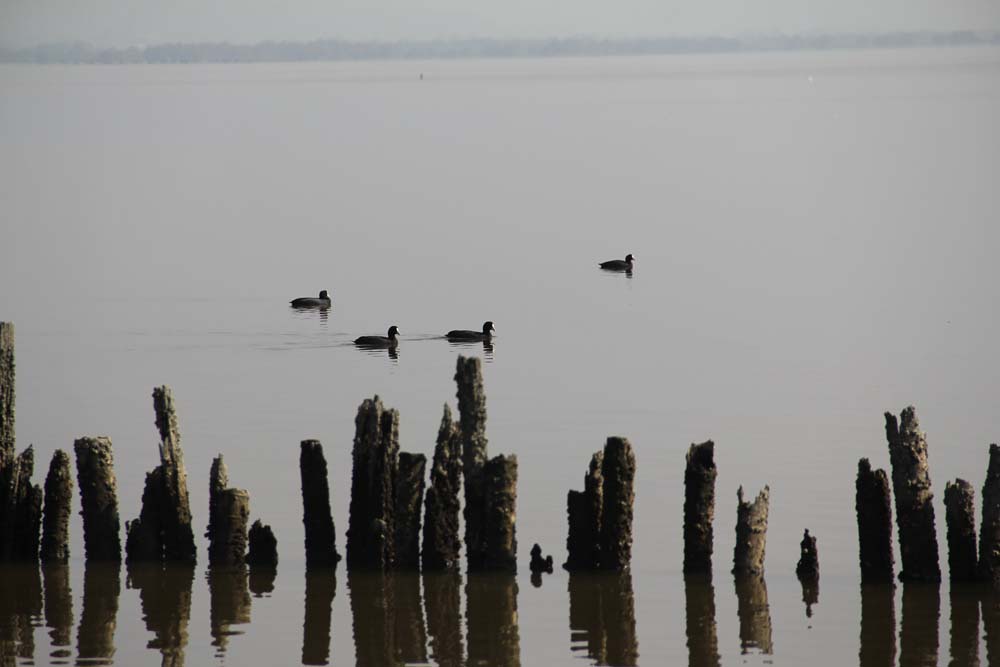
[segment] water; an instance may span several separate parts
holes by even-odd
[[[485,650],[496,663],[552,664],[684,662],[714,665],[705,619],[713,618],[720,662],[846,664],[884,650],[932,664],[972,645],[985,662],[990,604],[972,626],[969,600],[943,584],[937,597],[909,588],[862,595],[858,574],[853,481],[859,456],[888,467],[882,414],[914,403],[928,436],[942,559],[945,555],[943,483],[960,476],[981,487],[1000,391],[997,266],[1000,154],[1000,50],[959,49],[602,59],[191,66],[0,68],[1,319],[17,323],[17,446],[35,445],[39,481],[53,452],[83,435],[107,434],[114,442],[123,520],[138,516],[144,473],[158,464],[151,387],[167,383],[175,390],[197,532],[206,524],[210,459],[224,453],[233,485],[250,491],[252,515],[275,527],[281,561],[271,592],[251,593],[241,577],[208,579],[202,540],[197,571],[179,573],[160,589],[123,569],[115,583],[83,566],[79,521],[73,521],[69,590],[53,608],[72,620],[49,620],[34,576],[4,575],[26,586],[0,624],[28,618],[35,662],[85,660],[89,640],[120,664],[138,664],[181,648],[189,663],[277,664],[318,659],[328,632],[330,663],[368,662],[398,643],[396,659],[451,664]],[[518,454],[518,528],[522,575],[472,586],[407,579],[368,582],[337,571],[336,582],[304,575],[297,455],[300,439],[319,438],[327,454],[339,548],[346,528],[354,413],[374,393],[401,412],[401,447],[431,456],[443,402],[453,402],[456,354],[484,356],[491,453]],[[557,570],[536,589],[527,574],[527,551],[536,540],[560,564],[565,558],[565,492],[581,488],[591,453],[612,433],[630,437],[639,463],[631,582],[581,579]],[[681,576],[682,475],[687,446],[714,438],[718,468],[713,593]],[[754,589],[740,598],[730,574],[737,487],[753,494],[766,483],[771,489],[765,612]],[[819,537],[821,591],[808,616],[794,568],[804,527]],[[450,328],[476,328],[493,319],[498,333],[491,350],[441,339]],[[354,348],[355,336],[383,333],[393,323],[403,332],[397,355]],[[517,642],[481,639],[476,613],[483,599]],[[334,303],[326,313],[290,310],[287,300],[329,289]],[[632,277],[598,271],[596,263],[632,252],[638,258]],[[117,620],[113,636],[95,634],[84,620],[106,613]],[[433,623],[452,643],[434,653]],[[48,636],[57,626],[70,634],[66,645]]]

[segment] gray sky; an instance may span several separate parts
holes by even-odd
[[[611,37],[763,33],[874,32],[901,30],[1000,29],[1000,2],[996,0],[756,0],[547,0],[296,0],[290,3],[273,0],[0,0],[0,44],[19,47],[54,41],[83,40],[99,46],[124,46],[176,41],[222,41],[243,42],[337,38],[386,40],[461,37],[502,37],[535,38],[580,35]]]

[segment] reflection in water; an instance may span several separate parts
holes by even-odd
[[[689,666],[694,667],[717,667],[721,664],[718,649],[714,587],[710,576],[702,575],[687,575],[685,580],[686,624],[687,644],[689,652]]]
[[[468,658],[469,664],[486,664],[507,667],[520,665],[520,645],[517,604],[518,587],[514,576],[509,574],[483,574],[467,574],[466,593],[466,607]]]
[[[34,658],[34,629],[42,615],[42,601],[41,582],[37,565],[25,563],[3,564],[3,572],[0,578],[0,665],[15,665],[19,659],[30,660]]]
[[[745,654],[755,651],[765,655],[773,655],[772,630],[766,583],[762,575],[748,575],[735,576],[735,585],[738,602],[738,612],[740,631],[741,652]]]
[[[472,341],[448,340],[449,346],[459,352],[464,354],[468,352],[470,348],[482,346],[483,356],[485,362],[492,362],[494,359],[494,346],[492,340]]]
[[[188,642],[188,624],[190,619],[192,591],[195,568],[194,563],[167,563],[148,562],[127,564],[127,588],[138,589],[146,629],[154,634],[154,638],[148,642],[147,648],[160,650],[162,657],[161,665],[173,667],[181,667],[185,661],[184,649]]]
[[[210,593],[210,621],[212,644],[217,648],[216,657],[224,656],[229,636],[242,634],[242,631],[232,630],[231,626],[250,623],[251,600],[248,588],[247,569],[245,565],[227,567],[214,567],[209,569],[207,576]]]
[[[979,606],[981,587],[977,584],[964,584],[952,581],[949,595],[951,612],[950,659],[949,666],[954,667],[979,667]]]
[[[322,325],[326,325],[328,320],[330,310],[330,306],[322,307],[313,306],[301,307],[290,306],[291,311],[300,319],[312,319],[317,316]]]
[[[634,598],[631,573],[570,572],[569,585],[571,651],[586,650],[587,656],[599,665],[636,665],[638,658]]]
[[[384,665],[402,663],[427,663],[426,636],[420,597],[420,576],[413,573],[348,572],[348,585],[352,612],[357,665]]]
[[[423,574],[424,600],[432,658],[439,667],[458,667],[463,664],[463,646],[461,622],[461,576],[456,573],[443,572]]]
[[[803,577],[799,579],[802,587],[802,599],[806,607],[806,618],[812,618],[812,605],[818,604],[819,590],[819,578]]]
[[[115,650],[114,637],[121,585],[120,580],[120,564],[115,562],[87,562],[85,566],[82,609],[77,640],[78,657],[77,664],[111,664]]]
[[[249,589],[254,596],[259,598],[269,596],[274,590],[274,584],[277,574],[277,567],[270,565],[254,564],[249,566]]]
[[[940,592],[938,583],[927,584],[916,582],[910,582],[903,585],[900,638],[900,667],[923,666],[936,666],[938,659],[938,629],[940,610]]]
[[[988,590],[982,596],[982,613],[985,632],[987,665],[1000,665],[1000,594]]]
[[[303,629],[302,663],[306,665],[327,665],[329,656],[331,636],[331,609],[336,590],[336,577],[334,568],[308,568],[305,574],[305,615]]]
[[[49,628],[50,643],[53,649],[49,656],[60,660],[52,660],[53,664],[65,664],[72,652],[68,648],[71,644],[71,634],[73,618],[69,565],[60,563],[43,565],[45,625]]]
[[[895,587],[892,582],[884,583],[862,583],[861,588],[861,621],[859,663],[860,667],[890,667],[896,664],[896,650]]]

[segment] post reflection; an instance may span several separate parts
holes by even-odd
[[[216,647],[216,657],[224,656],[230,636],[241,635],[242,631],[233,629],[233,626],[250,623],[251,617],[251,599],[248,587],[248,573],[245,565],[209,568],[207,576],[210,593],[210,623],[212,646]]]
[[[717,667],[721,664],[718,647],[714,585],[710,576],[700,575],[686,575],[685,579],[686,633],[690,667]]]
[[[586,651],[587,656],[599,665],[611,665],[632,666],[638,662],[634,596],[630,573],[596,572],[569,572],[569,586],[571,651]]]
[[[49,630],[50,643],[53,648],[50,654],[53,664],[65,664],[72,654],[70,650],[73,614],[69,566],[63,563],[42,565],[42,571],[44,586],[44,599],[45,623]]]
[[[926,584],[916,582],[903,584],[900,638],[900,667],[923,666],[936,666],[938,662],[938,639],[940,608],[940,593],[938,583]]]
[[[741,648],[741,653],[746,654],[756,652],[766,655],[772,655],[774,651],[772,640],[772,628],[766,583],[763,575],[736,575],[735,584],[738,606],[739,629]]]
[[[336,593],[336,576],[334,568],[307,568],[305,575],[305,613],[303,629],[302,663],[306,665],[328,665],[330,651],[332,603]]]
[[[348,572],[348,585],[352,613],[357,665],[380,665],[404,663],[427,663],[426,634],[420,596],[420,578],[416,573]]]
[[[31,661],[35,658],[34,631],[34,619],[40,619],[42,612],[42,593],[38,565],[23,563],[3,564],[4,570],[0,579],[0,665],[17,664],[20,660]]]
[[[1000,665],[1000,594],[989,590],[983,594],[981,599],[983,623],[985,632],[987,665]]]
[[[860,667],[890,667],[896,665],[896,640],[895,587],[892,582],[884,583],[862,583],[861,588],[861,622],[859,660]]]
[[[812,618],[812,606],[818,604],[819,592],[819,578],[800,578],[802,590],[802,599],[806,607],[805,612],[807,618]]]
[[[951,614],[950,647],[950,667],[979,667],[979,623],[980,585],[952,582],[949,595]]]
[[[423,577],[424,599],[427,621],[427,628],[430,640],[431,656],[438,667],[458,667],[462,665],[464,653],[461,622],[461,575],[451,572],[425,573]]]
[[[254,597],[262,597],[269,596],[274,590],[274,585],[277,575],[277,569],[275,566],[267,565],[254,564],[249,566],[249,588]]]
[[[517,603],[518,587],[514,575],[497,573],[491,574],[467,574],[466,591],[466,610],[468,657],[469,664],[487,664],[511,667],[520,665],[520,645]]]
[[[159,650],[162,657],[161,664],[165,667],[182,667],[185,662],[184,650],[188,642],[188,627],[191,611],[192,588],[194,579],[195,567],[193,563],[171,563],[146,562],[127,564],[126,587],[138,590],[146,629],[155,635],[147,644],[147,648]]]
[[[116,562],[87,562],[85,566],[82,610],[77,635],[77,664],[100,665],[111,664],[115,649],[114,641],[121,584],[120,579],[120,564]]]

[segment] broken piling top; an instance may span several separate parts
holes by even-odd
[[[335,544],[336,540],[335,527],[331,512],[327,462],[324,455],[321,443],[317,440],[305,440],[300,442],[300,469],[306,560],[307,566],[334,567],[342,557],[337,553]]]
[[[487,440],[485,432],[487,414],[481,362],[480,358],[459,356],[457,360],[456,376],[458,404],[460,416],[459,421],[463,446],[463,464],[466,478],[481,471],[487,460]]]
[[[15,377],[14,324],[7,322],[0,322],[0,461],[13,459],[15,451]]]
[[[72,501],[73,485],[71,467],[69,456],[60,448],[53,453],[45,483],[44,510],[40,557],[43,563],[66,563],[70,557],[68,532]]]
[[[752,503],[745,502],[743,489],[740,485],[738,492],[738,501],[733,573],[739,575],[746,574],[763,575],[764,566],[769,506],[769,487],[765,486]]]
[[[79,490],[81,498],[85,552],[87,560],[121,561],[120,522],[117,495],[117,484],[114,469],[112,443],[108,437],[86,437],[75,440],[74,445]]]
[[[714,459],[714,442],[710,440],[700,444],[692,444],[686,456],[684,518],[684,572],[690,574],[696,573],[711,574],[711,561],[713,550],[714,491],[717,471]]]
[[[599,540],[601,569],[620,571],[630,568],[633,539],[632,530],[635,493],[634,484],[636,469],[636,461],[632,446],[625,437],[609,437],[604,448],[601,472],[603,479],[602,514],[600,520],[600,535]]]
[[[1000,587],[1000,447],[996,444],[991,444],[989,448],[988,469],[982,492],[982,522],[980,530],[979,555],[978,567],[982,578],[993,583],[994,587]]]
[[[803,538],[800,544],[800,558],[796,567],[796,573],[799,579],[808,580],[818,579],[819,575],[819,571],[817,541],[815,536],[811,536],[808,529],[805,529]]]
[[[160,448],[161,462],[166,465],[171,461],[175,461],[183,469],[183,455],[180,448],[180,439],[177,416],[171,389],[167,385],[154,388],[153,395],[155,422],[161,439]]]
[[[209,566],[243,565],[247,551],[247,525],[249,518],[249,493],[245,490],[228,487],[227,470],[221,454],[213,461],[210,471],[210,521],[207,536],[209,540]]]
[[[888,476],[883,469],[873,470],[867,457],[859,460],[856,482],[856,508],[859,542],[859,559],[862,583],[892,582],[894,571],[894,559],[892,545],[892,503]]]
[[[928,468],[926,435],[919,430],[919,424],[913,406],[909,406],[901,412],[899,421],[890,413],[885,413],[886,433],[892,469],[892,478],[902,565],[902,570],[899,575],[902,580],[940,582],[940,573],[931,481]]]
[[[964,479],[958,479],[947,483],[944,495],[946,515],[949,569],[949,577],[951,581],[975,581],[977,577],[977,566],[974,491],[972,485]]]
[[[434,453],[430,477],[430,485],[425,496],[425,515],[423,531],[422,563],[424,570],[457,570],[460,564],[459,559],[460,543],[459,526],[461,478],[462,474],[461,445],[461,436],[458,424],[453,422],[450,408],[445,404]]]
[[[154,481],[155,487],[148,491],[159,497],[152,499],[153,507],[146,508],[146,493],[144,493],[143,510],[140,515],[141,524],[150,523],[154,533],[160,535],[155,551],[168,561],[195,561],[196,550],[183,453],[181,449],[177,415],[171,390],[165,385],[153,389],[153,401],[156,426],[160,435],[159,452],[161,462],[159,474],[146,482]]]

